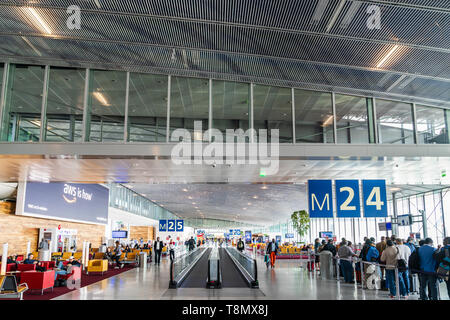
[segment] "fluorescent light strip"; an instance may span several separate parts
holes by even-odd
[[[378,64],[376,67],[379,68],[396,52],[398,50],[399,46],[397,45],[395,45],[388,53]]]
[[[41,28],[45,30],[46,33],[50,35],[52,33],[50,29],[39,15],[34,8],[29,7],[25,9],[29,12],[29,16],[32,17],[34,21],[38,23],[41,27]]]
[[[332,18],[328,24],[326,29],[326,33],[327,33],[331,30],[335,23],[344,6],[346,2],[346,0],[341,0],[341,1],[336,9]]]
[[[316,22],[320,21],[322,17],[327,5],[328,5],[329,0],[319,0],[319,1],[316,7],[313,15],[312,20]]]
[[[106,106],[108,106],[109,105],[107,100],[106,99],[103,95],[102,93],[98,92],[93,92],[94,97],[102,104]]]
[[[333,117],[332,115],[330,116],[329,117],[323,124],[324,128],[326,126],[332,121]]]
[[[360,1],[355,1],[354,3],[353,1],[349,9],[343,19],[339,27],[344,29],[347,28],[353,19],[362,4]]]

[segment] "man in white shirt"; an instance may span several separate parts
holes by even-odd
[[[404,244],[402,239],[396,239],[396,242],[398,250],[399,250],[398,259],[402,259],[406,262],[406,266],[408,267],[408,264],[409,258],[411,254],[411,250],[408,246]],[[400,273],[400,274],[403,278],[404,283],[405,283],[407,295],[408,294],[410,293],[409,272],[407,268],[405,271]]]

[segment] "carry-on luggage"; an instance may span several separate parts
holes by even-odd
[[[417,284],[418,282],[418,275],[416,274],[409,274],[409,293],[417,294],[419,293]]]
[[[361,271],[359,270],[355,270],[356,276],[356,281],[357,283],[361,283]]]
[[[265,254],[264,259],[265,264],[266,262],[266,267],[269,268],[270,260],[270,258],[268,254]]]

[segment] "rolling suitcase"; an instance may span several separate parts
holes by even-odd
[[[356,276],[356,281],[357,283],[361,283],[361,271],[359,270],[355,270]]]
[[[418,294],[419,293],[417,284],[418,282],[418,275],[416,274],[409,274],[409,293],[416,294]]]

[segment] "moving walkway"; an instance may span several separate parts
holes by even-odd
[[[245,254],[241,253],[232,247],[220,248],[202,248],[200,247],[190,253],[183,255],[171,262],[170,271],[170,279],[169,288],[238,288],[245,287],[258,288],[257,271],[256,260]]]

